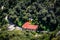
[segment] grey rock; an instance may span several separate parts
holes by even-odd
[[[50,32],[46,31],[42,31],[39,33],[47,33],[48,34]]]
[[[56,36],[60,36],[60,31],[58,31],[56,35]]]

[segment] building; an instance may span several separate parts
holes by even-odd
[[[38,29],[38,25],[33,25],[29,23],[31,22],[27,22],[25,23],[24,23],[22,27],[23,29],[34,30],[36,31]]]

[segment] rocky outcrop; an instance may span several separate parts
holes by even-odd
[[[60,31],[58,31],[56,35],[56,36],[60,36]]]
[[[6,15],[5,20],[7,20],[9,23],[7,28],[9,32],[10,31],[17,29],[15,30],[22,30],[22,28],[18,26],[17,26],[11,22],[8,18],[8,16],[7,17]]]

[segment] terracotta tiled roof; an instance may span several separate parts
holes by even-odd
[[[32,25],[28,22],[27,22],[23,24],[22,28],[27,29],[36,30],[38,27],[38,25]]]

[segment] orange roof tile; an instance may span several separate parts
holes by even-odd
[[[22,28],[28,29],[35,30],[38,28],[38,25],[32,25],[28,22],[27,22],[23,24]]]

